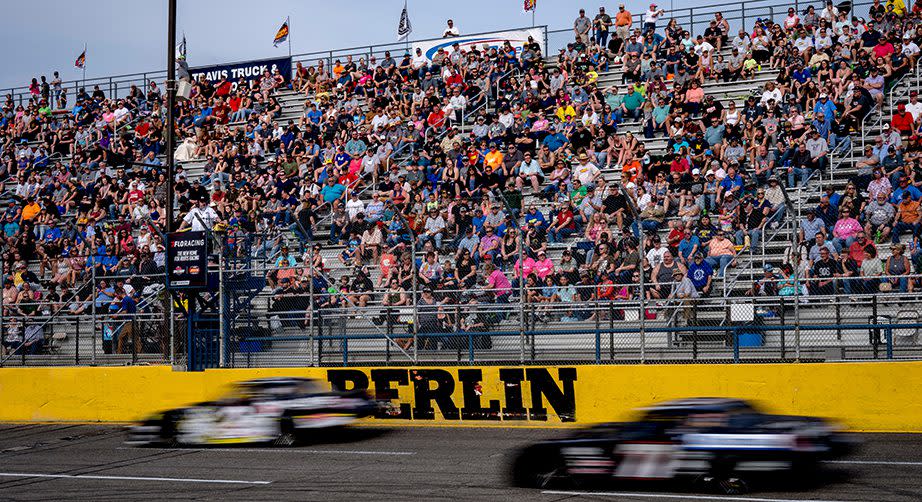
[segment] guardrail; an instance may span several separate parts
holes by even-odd
[[[748,0],[742,2],[720,3],[705,6],[679,7],[665,12],[658,29],[662,29],[669,19],[674,19],[694,36],[706,26],[715,13],[720,12],[733,29],[748,29],[760,18],[776,19],[777,16],[786,14],[788,7],[794,7],[799,12],[813,4],[819,11],[823,2],[811,2],[796,0],[792,3],[775,0]],[[99,77],[62,82],[62,86],[70,96],[75,96],[81,87],[90,89],[98,85],[112,99],[127,95],[132,85],[140,86],[143,91],[151,80],[163,86],[166,76],[166,70],[158,69],[150,71]],[[412,44],[435,40],[439,38],[425,38],[404,42],[394,42],[356,46],[345,48],[300,53],[291,55],[292,63],[324,60],[330,69],[335,59],[381,57],[387,51],[406,51]],[[553,29],[549,30],[547,26],[503,28],[502,31],[532,28],[544,29],[547,55],[555,55],[558,49],[573,41],[573,28]],[[9,96],[20,105],[27,102],[31,96],[28,86],[0,89],[0,95]],[[872,2],[864,0],[853,3],[853,11],[860,9],[865,15]],[[643,22],[643,12],[633,13],[635,26],[641,26]],[[494,33],[498,30],[463,35],[466,37]]]

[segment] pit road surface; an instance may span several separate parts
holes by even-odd
[[[614,486],[604,492],[522,490],[509,487],[505,477],[511,451],[533,441],[559,436],[567,432],[542,429],[457,428],[422,427],[393,429],[358,427],[337,435],[326,435],[309,445],[293,448],[253,448],[166,449],[125,447],[123,429],[110,425],[0,425],[0,500],[272,500],[353,500],[422,501],[441,500],[638,501],[748,501],[757,502],[799,500],[844,501],[922,501],[922,435],[880,434],[859,435],[865,443],[859,452],[842,463],[830,464],[830,482],[803,492],[762,491],[728,498],[706,493],[680,493]]]

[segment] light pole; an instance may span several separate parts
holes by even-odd
[[[174,136],[175,118],[174,110],[176,93],[176,59],[175,55],[176,35],[176,0],[168,0],[167,71],[166,89],[167,93],[167,104],[166,159],[166,169],[167,173],[166,180],[166,233],[174,231],[173,191],[175,138]]]

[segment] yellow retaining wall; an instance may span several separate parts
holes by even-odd
[[[269,376],[305,376],[327,381],[348,381],[347,386],[369,387],[379,398],[391,398],[395,416],[400,409],[406,419],[390,417],[388,424],[444,424],[526,426],[574,425],[629,419],[633,409],[658,401],[680,397],[713,396],[739,397],[754,400],[771,412],[837,417],[852,430],[922,432],[922,362],[877,363],[770,364],[758,365],[659,365],[516,367],[237,369],[193,373],[172,371],[170,367],[50,368],[0,369],[0,421],[133,421],[155,411],[217,397],[232,381]]]

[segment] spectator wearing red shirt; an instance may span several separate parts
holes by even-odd
[[[559,242],[573,234],[576,229],[572,205],[568,200],[558,212],[554,221],[548,232],[548,237],[550,242]]]
[[[431,112],[427,118],[427,124],[431,127],[437,129],[441,129],[445,122],[445,112],[438,105],[434,105]]]
[[[893,46],[887,38],[888,37],[881,37],[879,40],[877,45],[873,47],[872,51],[877,58],[886,58],[893,54],[895,50]]]
[[[906,110],[906,106],[903,102],[897,105],[897,109],[892,118],[891,124],[893,128],[900,132],[901,135],[906,136],[911,135],[914,129],[913,117],[911,113]]]
[[[690,167],[687,159],[679,154],[675,154],[674,158],[670,165],[670,172],[677,172],[683,174],[689,171]]]

